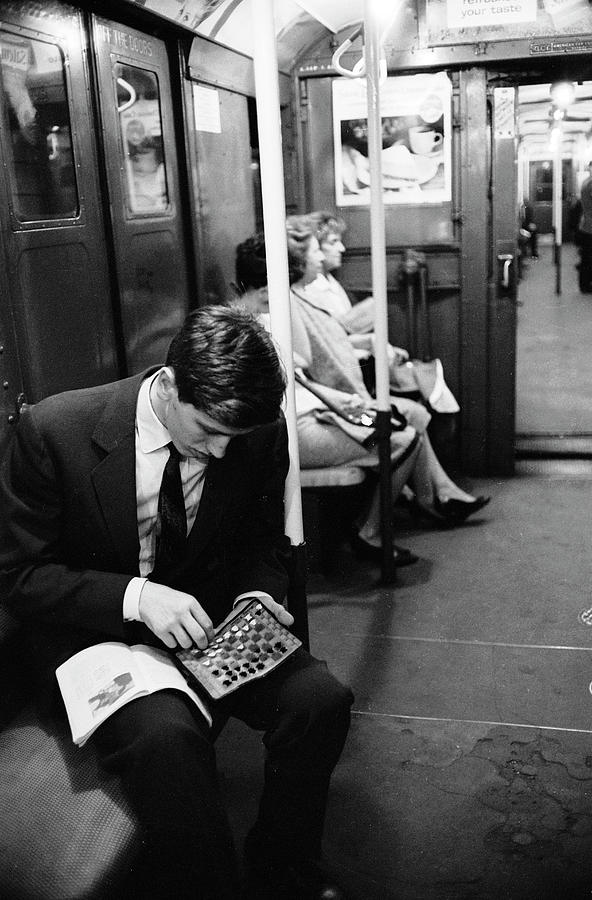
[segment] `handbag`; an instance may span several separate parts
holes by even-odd
[[[366,409],[359,413],[352,412],[339,405],[333,397],[329,397],[323,386],[309,379],[302,370],[295,370],[294,374],[295,380],[322,401],[325,406],[340,419],[352,427],[343,429],[367,450],[371,449],[377,444],[378,440],[376,433],[376,411],[372,409]],[[408,426],[406,418],[395,406],[391,404],[391,431],[404,431]]]
[[[454,396],[445,382],[442,364],[438,357],[430,361],[412,360],[397,366],[392,366],[390,370],[390,382],[393,393],[413,399],[422,399],[434,412],[449,413],[457,413],[460,408]]]

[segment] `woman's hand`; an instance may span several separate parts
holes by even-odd
[[[349,395],[344,399],[343,404],[344,411],[348,414],[356,416],[360,415],[366,410],[366,406],[362,398],[356,393]]]
[[[390,345],[388,345],[389,351],[389,364],[393,364],[397,366],[402,365],[409,360],[409,353],[405,349]]]

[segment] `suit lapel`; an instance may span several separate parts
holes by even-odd
[[[101,508],[106,525],[125,571],[138,573],[139,547],[137,519],[135,464],[135,414],[138,390],[143,379],[148,373],[142,374],[115,384],[113,394],[94,432],[93,439],[107,454],[92,471],[92,478],[98,502]]]
[[[217,531],[228,500],[230,484],[228,467],[224,460],[219,460],[212,458],[208,463],[203,490],[195,521],[188,537],[189,547],[189,555],[194,556],[200,553],[209,540],[212,534]]]

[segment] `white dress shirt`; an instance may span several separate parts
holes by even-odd
[[[144,380],[139,389],[136,410],[135,441],[136,496],[139,545],[139,563],[140,577],[133,577],[126,587],[123,600],[123,621],[140,620],[139,610],[140,594],[148,576],[154,567],[158,517],[158,500],[164,468],[169,457],[168,444],[171,440],[170,434],[155,414],[150,399],[150,387],[163,369]],[[187,523],[187,535],[194,524],[203,490],[207,463],[191,457],[181,457],[180,464]],[[268,593],[256,590],[241,593],[235,600],[234,605],[248,595],[272,599]]]
[[[169,457],[168,444],[171,440],[169,432],[156,416],[150,401],[150,387],[160,373],[160,369],[153,377],[144,380],[139,390],[136,411],[135,441],[136,493],[138,530],[140,548],[139,561],[140,577],[133,578],[128,585],[124,595],[123,610],[125,620],[139,620],[138,608],[141,590],[154,565],[156,547],[158,500],[164,468]],[[180,466],[187,522],[187,534],[193,526],[202,492],[207,463],[193,458],[181,457]]]

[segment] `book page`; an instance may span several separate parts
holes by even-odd
[[[56,674],[68,715],[74,742],[81,745],[100,724],[116,710],[133,698],[147,692],[141,672],[134,666],[132,653],[127,645],[117,642],[106,642],[81,651],[58,668]]]

